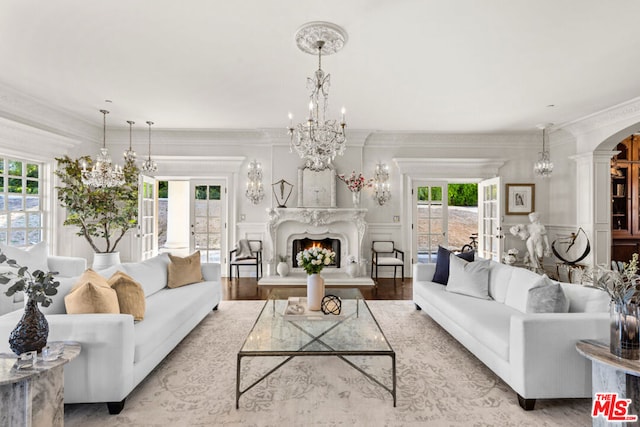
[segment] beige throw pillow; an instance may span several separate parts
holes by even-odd
[[[193,254],[184,258],[171,255],[169,257],[171,262],[168,266],[168,282],[167,286],[170,288],[175,288],[186,285],[200,282],[204,280],[201,272],[200,253],[201,252],[197,251]]]
[[[108,283],[116,292],[119,305],[119,312],[123,314],[133,314],[134,320],[138,321],[143,320],[146,307],[146,302],[144,292],[141,285],[125,273],[121,271],[118,271],[109,278]]]
[[[87,269],[80,277],[73,289],[64,298],[67,314],[101,313],[111,313],[116,314],[120,313],[117,294],[115,290],[110,287],[106,279],[91,269]]]

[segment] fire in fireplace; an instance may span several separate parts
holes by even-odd
[[[316,239],[306,238],[292,240],[292,267],[295,268],[300,267],[297,262],[296,255],[303,250],[315,247],[325,248],[331,250],[336,254],[334,262],[325,267],[337,268],[340,264],[340,240],[331,238]]]

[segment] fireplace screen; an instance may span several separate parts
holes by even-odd
[[[304,238],[302,239],[297,239],[292,241],[292,267],[295,268],[299,267],[296,257],[298,253],[306,249],[309,249],[313,247],[318,247],[332,250],[336,255],[333,263],[325,267],[337,268],[340,264],[340,240],[331,238],[317,239]]]

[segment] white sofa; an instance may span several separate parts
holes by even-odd
[[[48,256],[46,259],[47,263],[48,271],[57,272],[56,278],[59,280],[66,277],[77,277],[85,271],[87,264],[86,259],[77,257]],[[10,312],[24,308],[24,293],[19,292],[10,297],[4,295],[6,289],[0,289],[0,316]],[[0,267],[0,271],[16,271],[5,265]]]
[[[579,285],[561,283],[562,288],[570,303],[568,313],[525,313],[528,291],[538,283],[542,277],[528,270],[491,261],[489,268],[489,296],[493,299],[482,299],[447,291],[446,286],[431,281],[435,270],[435,264],[413,264],[413,300],[417,308],[423,310],[434,320],[510,386],[517,393],[519,404],[526,410],[533,409],[536,399],[549,398],[582,398],[591,397],[591,362],[577,353],[575,348],[576,342],[583,339],[609,340],[609,299],[605,292]]]
[[[143,321],[134,322],[133,316],[126,314],[65,314],[64,297],[75,283],[76,278],[62,279],[59,291],[50,307],[40,309],[46,316],[50,327],[49,341],[78,341],[81,345],[81,354],[66,366],[64,372],[64,403],[85,403],[106,402],[111,414],[119,413],[123,408],[126,397],[207,314],[216,309],[221,297],[220,264],[202,264],[202,273],[205,281],[173,289],[167,288],[167,267],[170,261],[167,254],[163,254],[140,263],[124,263],[98,272],[107,279],[117,270],[123,271],[141,284],[145,294],[146,309]],[[22,314],[22,309],[0,317],[0,338],[0,352],[10,352],[7,339]]]

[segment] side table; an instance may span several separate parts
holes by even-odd
[[[591,340],[583,340],[576,343],[576,348],[579,353],[592,361],[592,398],[596,397],[596,393],[618,393],[618,399],[630,399],[631,403],[627,408],[627,414],[639,416],[638,422],[608,422],[602,414],[592,420],[592,426],[620,427],[625,426],[640,426],[640,360],[621,359],[610,352],[608,343]]]
[[[26,369],[15,369],[15,364],[17,357],[13,354],[0,353],[0,426],[49,426],[62,427],[64,423],[64,381],[63,368],[66,363],[78,356],[81,350],[80,344],[75,342],[64,342],[64,349],[61,355],[54,361],[43,361],[40,355],[34,366]]]

